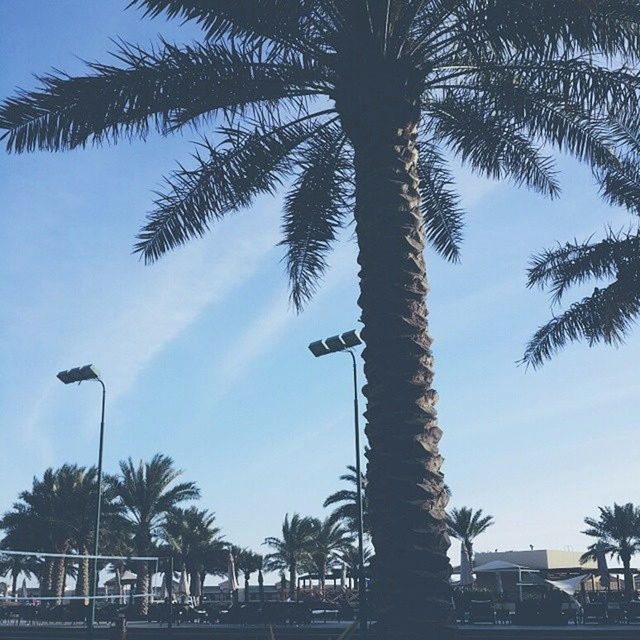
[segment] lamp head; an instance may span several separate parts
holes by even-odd
[[[89,380],[97,380],[101,378],[96,367],[92,364],[89,364],[82,367],[73,368],[73,369],[62,371],[57,374],[58,379],[65,384],[78,383]]]

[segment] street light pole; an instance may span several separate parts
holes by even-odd
[[[361,637],[366,638],[368,629],[367,620],[367,601],[365,568],[364,545],[364,523],[362,487],[360,438],[357,366],[355,355],[352,349],[345,350],[351,356],[353,371],[354,397],[354,419],[356,474],[357,478],[358,539],[359,567],[358,589],[359,601],[359,612]]]
[[[368,631],[367,610],[367,602],[364,548],[364,532],[361,464],[358,389],[357,367],[356,356],[352,348],[363,343],[358,331],[353,330],[348,332],[322,340],[311,343],[308,349],[317,357],[333,353],[347,353],[351,356],[353,371],[353,393],[355,444],[355,455],[357,483],[356,487],[358,534],[358,555],[359,559],[358,576],[359,622],[360,638],[365,639]]]
[[[97,378],[102,388],[101,417],[99,444],[98,467],[96,516],[94,546],[94,561],[93,584],[93,597],[91,601],[90,628],[93,629],[95,624],[96,604],[96,598],[98,590],[98,579],[99,575],[98,566],[99,544],[99,537],[101,513],[102,491],[102,466],[103,456],[104,434],[106,391],[105,385],[101,379]]]
[[[102,386],[101,411],[98,464],[97,491],[94,539],[94,553],[93,580],[89,627],[91,633],[95,625],[96,609],[96,599],[98,588],[98,578],[99,574],[98,567],[100,520],[101,516],[102,486],[102,468],[104,437],[106,392],[105,384],[101,379],[98,370],[90,364],[85,366],[59,372],[56,377],[65,384],[78,383],[91,380],[96,381]]]

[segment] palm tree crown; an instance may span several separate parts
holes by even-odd
[[[444,492],[431,341],[427,328],[425,242],[450,260],[458,260],[463,217],[449,164],[454,155],[483,175],[512,181],[554,198],[560,190],[550,151],[567,152],[603,175],[622,164],[640,122],[639,78],[630,68],[640,59],[640,8],[635,0],[381,0],[131,0],[149,16],[165,15],[198,24],[204,33],[202,43],[181,47],[164,41],[152,51],[123,43],[113,64],[91,63],[85,76],[72,77],[56,72],[40,77],[42,87],[8,98],[0,109],[0,123],[9,151],[61,150],[145,136],[153,129],[168,134],[192,126],[204,135],[189,166],[180,165],[168,178],[138,238],[136,249],[148,262],[207,231],[217,221],[287,184],[282,217],[283,242],[293,304],[299,309],[315,290],[327,267],[328,252],[354,219],[358,250],[367,406],[369,524],[375,551],[380,628],[386,637],[421,638],[433,628],[441,637],[451,612]]]
[[[264,544],[274,550],[265,556],[264,561],[265,568],[270,571],[289,571],[289,594],[292,599],[295,595],[298,568],[304,563],[310,561],[310,549],[315,523],[314,519],[294,514],[290,518],[287,513],[283,522],[281,538],[273,537],[266,537]]]
[[[495,523],[492,515],[484,515],[482,509],[474,510],[465,506],[452,509],[447,516],[447,523],[449,535],[459,540],[465,547],[470,562],[473,563],[473,541]]]
[[[334,509],[329,517],[334,522],[341,522],[351,531],[355,533],[358,529],[359,510],[357,500],[357,472],[355,466],[349,464],[347,467],[348,473],[342,474],[339,479],[348,483],[354,487],[353,489],[342,489],[335,492],[328,496],[324,502],[322,507],[328,507],[332,505],[338,505]],[[367,510],[366,487],[367,483],[365,474],[361,473],[360,479],[362,491],[364,528],[367,529]]]
[[[162,536],[164,526],[168,514],[182,503],[199,497],[200,491],[193,482],[176,482],[182,472],[174,467],[174,462],[170,457],[157,453],[149,462],[135,464],[131,458],[120,462],[120,474],[109,479],[116,501],[120,507],[131,534],[132,543],[137,555],[147,555],[153,550],[156,539]],[[138,581],[136,588],[138,593],[148,593],[148,568],[143,562],[137,567]],[[146,613],[148,606],[147,598],[138,598],[137,602],[141,613]]]
[[[314,567],[318,574],[321,592],[324,592],[325,580],[327,572],[340,557],[341,552],[345,551],[349,547],[352,540],[352,535],[341,524],[336,522],[330,517],[322,521],[315,519],[313,523],[313,531],[311,537],[309,549],[310,557]]]
[[[606,554],[618,557],[623,565],[625,581],[625,592],[629,595],[634,593],[633,576],[630,566],[631,560],[635,554],[640,552],[640,509],[631,503],[620,505],[614,503],[613,507],[599,507],[599,518],[586,517],[584,521],[588,528],[582,532],[588,536],[596,538],[596,542],[590,545],[587,552],[580,558],[583,562],[589,560],[597,560],[598,547]]]

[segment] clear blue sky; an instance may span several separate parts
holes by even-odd
[[[353,457],[348,360],[338,357],[314,360],[305,347],[311,340],[353,327],[358,316],[354,244],[346,241],[334,256],[334,266],[320,294],[301,317],[290,311],[278,240],[279,200],[266,199],[215,228],[212,235],[147,268],[131,255],[132,242],[163,174],[189,155],[191,134],[64,154],[0,155],[0,199],[4,226],[0,238],[0,427],[1,511],[47,466],[66,462],[95,463],[99,391],[98,386],[65,387],[54,378],[57,370],[92,361],[101,369],[109,390],[105,463],[110,471],[122,457],[147,458],[158,451],[169,454],[203,490],[202,505],[214,510],[229,540],[258,549],[265,536],[277,534],[284,512],[322,514],[322,499],[337,486],[337,477]],[[462,265],[448,265],[429,251],[431,328],[434,335],[446,478],[454,493],[452,505],[481,507],[495,516],[497,524],[478,540],[477,550],[540,547],[583,549],[582,520],[600,504],[638,500],[638,333],[621,349],[572,347],[538,372],[526,371],[516,365],[529,335],[550,315],[546,295],[524,288],[524,271],[531,252],[565,240],[602,232],[607,222],[617,228],[630,223],[626,213],[603,206],[588,171],[564,159],[561,200],[551,202],[506,184],[490,183],[460,170],[458,183],[469,211]],[[161,35],[184,42],[196,34],[192,28],[141,19],[122,2],[26,0],[0,3],[0,95],[7,96],[16,86],[33,87],[32,75],[55,67],[72,72],[83,68],[80,59],[105,60],[115,35],[145,45]]]

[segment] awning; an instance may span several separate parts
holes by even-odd
[[[584,574],[576,577],[563,580],[545,580],[545,582],[551,585],[561,591],[571,596],[573,596],[578,591],[583,580],[588,577],[588,574]]]

